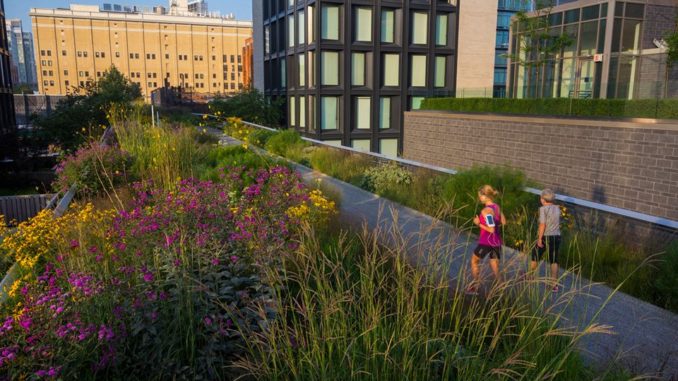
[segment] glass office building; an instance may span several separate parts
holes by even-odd
[[[0,160],[2,160],[16,150],[16,146],[14,138],[15,134],[15,114],[13,100],[11,75],[10,72],[10,53],[8,47],[4,8],[4,0],[0,0]]]
[[[498,98],[502,98],[506,96],[507,73],[507,57],[509,49],[509,39],[511,19],[517,12],[521,11],[526,12],[532,10],[532,1],[528,0],[498,0],[497,26],[495,50],[494,75],[493,97]]]
[[[455,82],[456,7],[452,0],[382,1],[263,0],[263,63],[264,91],[267,97],[286,99],[287,125],[310,137],[367,151],[379,152],[391,156],[397,155],[402,149],[404,111],[417,108],[425,97],[453,94]]]
[[[548,52],[538,47],[529,38],[534,35],[524,26],[513,24],[510,50],[512,55],[519,58],[510,63],[509,96],[517,98],[616,98],[633,99],[677,96],[678,74],[666,66],[666,51],[662,44],[662,38],[674,28],[678,4],[668,0],[622,1],[579,0],[554,7],[546,13],[535,12],[547,21],[545,31],[554,38],[561,36],[567,36],[565,45],[557,51]],[[532,46],[528,56],[525,46]],[[549,43],[554,40],[540,42]]]

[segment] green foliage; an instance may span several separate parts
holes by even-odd
[[[302,140],[298,132],[291,130],[286,130],[273,134],[275,135],[269,137],[265,146],[268,151],[272,153],[289,159],[298,162],[302,161],[303,157],[303,149],[309,145]]]
[[[347,182],[357,186],[362,182],[363,174],[371,165],[371,161],[364,155],[351,153],[338,149],[325,147],[310,149],[308,156],[308,160],[312,168],[331,176]]]
[[[275,160],[258,154],[241,146],[228,146],[226,147],[217,147],[211,150],[207,156],[206,165],[206,169],[201,175],[201,179],[216,181],[220,181],[224,168],[239,167],[244,167],[247,169],[268,168],[274,165],[284,165],[279,160]],[[250,174],[246,171],[241,171],[245,176]]]
[[[661,262],[658,265],[658,270],[656,275],[654,278],[654,286],[657,290],[664,300],[664,307],[675,312],[678,312],[678,283],[676,280],[676,274],[678,274],[678,242],[673,242],[665,251],[665,253],[660,257]]]
[[[507,218],[522,211],[526,207],[534,209],[538,200],[535,196],[524,191],[527,181],[526,177],[521,171],[507,167],[500,167],[478,166],[449,177],[442,185],[442,193],[446,200],[450,201],[458,212],[457,219],[457,224],[462,224],[470,220],[478,213],[480,205],[478,201],[477,190],[487,183],[500,192],[497,201]]]
[[[249,135],[249,141],[253,144],[261,148],[265,147],[269,139],[275,135],[276,135],[276,132],[266,130],[262,129],[254,129]]]
[[[413,178],[411,171],[404,168],[395,163],[390,163],[388,164],[371,167],[365,170],[360,187],[371,192],[382,195],[395,186],[403,185],[407,186],[412,184]]]
[[[245,121],[258,124],[270,126],[279,126],[282,118],[281,110],[284,109],[282,100],[272,101],[267,100],[261,92],[253,88],[249,88],[231,97],[227,98],[216,99],[210,103],[210,109],[212,112],[233,117],[237,117]]]
[[[99,138],[108,124],[106,112],[114,105],[128,106],[134,101],[141,97],[140,87],[123,76],[115,67],[111,67],[98,82],[88,87],[80,88],[78,93],[69,95],[59,103],[52,114],[45,116],[37,116],[34,120],[35,129],[28,138],[31,147],[46,147],[50,144],[55,144],[65,151],[71,152],[86,141],[87,137]]]
[[[668,46],[667,58],[667,62],[671,65],[678,62],[678,15],[676,19],[674,31],[666,36],[665,40]]]
[[[151,181],[157,186],[165,190],[172,190],[179,180],[198,176],[204,167],[205,158],[214,140],[205,136],[206,132],[199,132],[194,128],[175,126],[152,127],[145,123],[142,116],[133,117],[128,114],[117,115],[111,111],[111,120],[116,136],[121,148],[132,155],[134,159],[132,169],[139,179]]]
[[[87,146],[81,148],[74,155],[64,157],[56,169],[57,177],[54,186],[58,191],[64,191],[74,184],[78,186],[78,196],[83,197],[93,197],[113,192],[115,188],[134,180],[129,170],[132,160],[130,156],[117,148],[104,146],[97,143],[92,143]]]
[[[430,98],[422,101],[422,109],[461,112],[512,114],[525,115],[568,116],[606,118],[647,118],[674,119],[678,118],[678,100],[672,99],[653,99],[635,100],[613,99],[584,99],[562,98],[540,99],[478,98]]]

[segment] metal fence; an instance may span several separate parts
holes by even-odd
[[[39,195],[33,195],[11,196],[0,197],[0,215],[4,216],[4,222],[6,226],[12,226],[27,220],[37,215],[40,211],[44,209],[52,202],[55,195],[51,194],[43,194]]]
[[[674,229],[678,229],[678,221],[650,215],[591,201],[558,194],[555,199],[563,202],[595,211],[601,212],[620,217],[652,224],[665,228]],[[452,175],[456,174],[457,170],[427,164],[411,160],[390,157],[377,153],[361,151],[350,147],[339,146],[318,140],[302,137],[303,140],[315,145],[328,147],[358,154],[370,156],[374,160],[380,162],[395,162],[401,165],[414,168],[421,168]],[[257,128],[272,131],[279,131],[268,127],[262,126],[254,123],[244,122],[247,125]],[[525,187],[524,191],[532,194],[541,195],[541,190],[529,187]]]
[[[30,124],[31,115],[47,115],[51,114],[61,100],[67,98],[64,96],[32,95],[25,94],[21,95],[14,95],[14,103],[17,126],[26,125]]]

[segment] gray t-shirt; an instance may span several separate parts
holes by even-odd
[[[545,224],[545,236],[558,236],[561,234],[560,229],[560,208],[556,205],[547,205],[539,208],[539,224]]]

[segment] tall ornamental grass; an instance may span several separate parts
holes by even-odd
[[[132,169],[144,180],[150,180],[165,190],[173,189],[179,180],[199,176],[199,166],[207,153],[207,149],[204,144],[199,144],[202,135],[206,135],[205,131],[200,132],[191,127],[175,126],[165,126],[152,128],[143,121],[143,117],[134,111],[131,112],[111,112],[109,116],[121,149],[133,156],[134,162]]]
[[[592,379],[594,374],[585,368],[575,348],[582,338],[590,334],[608,332],[607,328],[590,322],[583,325],[583,329],[566,328],[559,308],[569,303],[575,292],[564,294],[556,302],[545,292],[542,278],[515,284],[514,281],[495,284],[484,298],[467,298],[462,293],[465,276],[463,269],[456,274],[456,281],[448,282],[450,255],[455,248],[440,244],[424,249],[411,249],[398,232],[364,231],[358,235],[343,233],[328,238],[321,236],[307,226],[297,251],[281,258],[282,266],[269,269],[267,276],[275,284],[277,318],[261,333],[242,331],[252,355],[239,363],[245,373],[259,380],[559,380]],[[379,242],[392,242],[391,247],[380,246]],[[412,258],[418,258],[419,266],[412,266]]]

